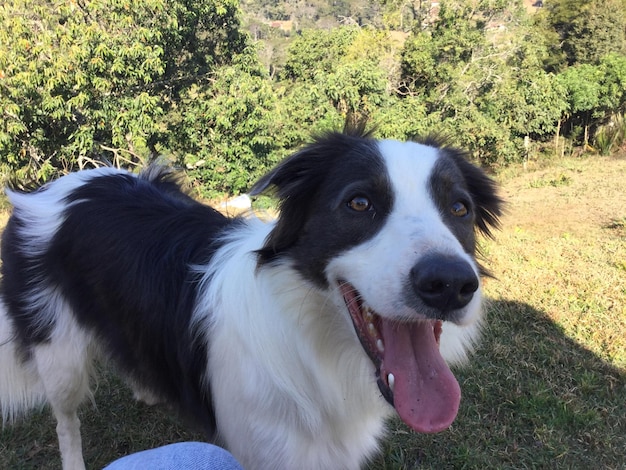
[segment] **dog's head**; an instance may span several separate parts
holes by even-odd
[[[448,324],[457,332],[478,322],[481,310],[480,275],[485,273],[476,261],[476,232],[490,235],[490,228],[497,226],[501,205],[494,183],[478,168],[467,162],[463,153],[455,149],[442,147],[433,141],[417,142],[378,141],[361,134],[332,133],[317,140],[280,164],[252,188],[253,195],[273,186],[280,201],[280,215],[264,246],[258,253],[260,265],[288,260],[302,276],[324,289],[332,291],[351,319],[360,342],[375,366],[381,392],[406,423],[419,432],[436,432],[449,426],[458,411],[461,390],[439,350],[440,339]]]

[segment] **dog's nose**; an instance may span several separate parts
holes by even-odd
[[[468,262],[460,258],[441,255],[429,255],[419,262],[411,269],[411,280],[414,290],[421,300],[428,306],[436,309],[444,313],[464,307],[470,302],[479,285],[479,280],[474,270]]]

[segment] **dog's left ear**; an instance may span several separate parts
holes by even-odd
[[[493,238],[492,229],[500,229],[500,218],[503,214],[504,201],[498,194],[496,182],[486,174],[484,170],[467,161],[466,157],[460,153],[451,152],[450,156],[454,159],[464,175],[468,189],[477,206],[477,211],[476,226],[481,233],[488,237]]]
[[[328,176],[335,170],[337,162],[344,156],[351,152],[371,152],[372,141],[367,133],[360,129],[353,132],[332,132],[321,136],[284,161],[254,184],[249,193],[252,197],[272,189],[274,194],[279,200],[280,214],[274,228],[266,240],[263,248],[258,251],[260,264],[276,259],[280,254],[296,244],[307,220],[313,203],[317,198],[320,187]]]
[[[272,184],[272,180],[277,169],[278,168],[274,168],[273,170],[266,174],[254,183],[254,184],[250,189],[247,194],[251,196],[257,196],[261,194],[267,190]]]

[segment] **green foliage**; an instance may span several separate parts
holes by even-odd
[[[170,127],[171,139],[167,146],[178,156],[179,163],[187,168],[191,177],[199,184],[200,192],[207,197],[213,197],[223,193],[240,193],[250,186],[254,179],[278,162],[273,156],[281,147],[277,136],[280,132],[275,123],[277,106],[275,96],[266,77],[252,74],[234,66],[219,68],[208,86],[192,85],[181,94],[180,113]]]
[[[110,145],[119,145],[127,139],[134,146],[145,142],[146,135],[152,132],[152,119],[135,120],[139,116],[157,116],[161,111],[151,94],[143,93],[123,96],[122,91],[127,86],[138,87],[163,75],[162,49],[147,30],[136,25],[135,19],[122,8],[112,8],[107,16],[111,20],[102,25],[98,2],[87,9],[74,4],[60,4],[54,10],[48,5],[30,1],[6,4],[0,8],[0,69],[3,73],[0,101],[4,110],[5,122],[0,132],[0,151],[14,170],[25,172],[35,169],[44,180],[49,165],[71,167],[80,156],[98,152],[97,142],[105,141]],[[122,27],[124,35],[110,29],[112,22]],[[163,5],[153,5],[155,15]]]
[[[280,97],[281,109],[280,116],[284,117],[282,125],[285,132],[284,135],[291,148],[295,147],[301,144],[313,134],[319,134],[326,131],[340,129],[343,124],[343,119],[339,111],[335,108],[322,87],[316,83],[307,83],[297,82],[283,85],[278,91]]]
[[[615,53],[610,53],[602,58],[599,65],[601,73],[601,81],[602,93],[600,99],[600,103],[606,114],[612,114],[626,111],[626,55],[622,55]]]
[[[379,108],[372,114],[371,119],[377,131],[377,135],[384,138],[407,140],[425,136],[432,132],[432,118],[427,115],[427,109],[425,104],[419,97],[411,96],[407,96],[402,98],[393,98],[386,106]]]
[[[384,72],[373,62],[365,60],[364,61],[352,62],[341,64],[336,71],[326,76],[324,89],[336,108],[343,114],[361,112],[368,115],[374,107],[381,105],[386,86],[386,77]]]
[[[500,124],[510,128],[513,134],[519,137],[530,135],[537,137],[543,137],[553,134],[566,105],[564,98],[564,90],[557,81],[554,75],[545,73],[541,69],[521,70],[519,74],[513,74],[512,78],[501,86],[500,90],[513,85],[510,94],[501,92],[497,93],[498,99],[493,99],[500,107],[498,114]]]
[[[556,77],[566,91],[566,98],[568,103],[566,116],[570,127],[581,126],[594,129],[608,122],[626,110],[626,57],[613,53],[604,57],[598,65],[584,64],[578,64],[570,67]]]
[[[598,67],[588,64],[581,64],[567,68],[563,73],[559,74],[558,79],[567,91],[568,103],[568,107],[567,111],[571,115],[587,112],[592,112],[599,106],[600,102],[601,87],[600,84],[601,72]]]
[[[0,107],[5,115],[0,130],[0,153],[4,167],[23,180],[45,180],[58,171],[67,171],[103,160],[113,160],[116,165],[134,164],[163,149],[167,138],[165,122],[170,111],[176,107],[182,91],[192,82],[201,82],[216,68],[244,52],[245,38],[239,31],[235,0],[215,0],[196,4],[178,0],[95,0],[88,2],[43,2],[35,0],[15,0],[0,7]]]
[[[353,41],[358,32],[358,27],[344,27],[328,31],[320,30],[306,30],[292,42],[287,52],[288,56],[284,68],[283,78],[298,81],[312,81],[318,72],[330,73],[337,64],[346,53],[348,47]]]
[[[570,63],[592,63],[597,64],[605,56],[610,53],[626,53],[626,31],[624,27],[626,20],[626,3],[622,0],[596,0],[573,21],[570,33],[562,48],[570,59]]]
[[[107,162],[130,168],[163,153],[186,169],[205,196],[244,191],[254,179],[314,134],[341,128],[346,119],[369,118],[379,136],[403,139],[435,133],[445,134],[452,143],[466,147],[476,160],[496,168],[526,157],[525,138],[547,144],[564,136],[569,144],[594,142],[605,149],[612,120],[626,111],[626,0],[551,1],[531,19],[520,3],[503,0],[443,0],[435,10],[429,2],[343,0],[339,2],[273,2],[248,0],[242,3],[256,16],[250,24],[259,37],[278,39],[267,19],[291,19],[294,36],[280,32],[284,50],[275,55],[275,44],[253,43],[242,29],[237,0],[108,0],[72,1],[11,0],[0,7],[0,173],[24,182],[44,181],[60,173]],[[305,25],[326,24],[328,29],[307,29]]]
[[[575,0],[554,0],[546,2],[545,19],[558,34],[562,43],[561,47],[569,65],[580,63],[596,64],[606,55],[612,52],[622,54],[626,53],[626,31],[624,27],[626,20],[626,2],[622,0],[587,0],[583,1]]]
[[[621,148],[626,144],[626,119],[623,114],[613,116],[606,124],[600,126],[596,134],[595,141],[595,145],[601,155],[608,155],[619,150]]]
[[[381,2],[383,9],[383,21],[387,28],[394,30],[405,31],[411,31],[417,25],[421,24],[427,17],[430,6],[430,2],[417,2],[402,0],[382,0]]]
[[[545,72],[542,67],[547,51],[542,41],[537,41],[538,33],[529,23],[520,9],[505,10],[502,2],[483,2],[475,9],[467,2],[441,3],[440,14],[432,29],[419,29],[408,39],[402,52],[402,69],[406,95],[422,97],[428,116],[434,116],[432,128],[452,137],[452,141],[469,149],[479,161],[494,166],[502,165],[521,159],[524,154],[522,142],[525,135],[541,140],[553,133],[565,108],[563,88],[555,79],[554,75]],[[509,24],[508,41],[494,42],[485,25],[494,18],[507,18]]]
[[[486,41],[482,22],[477,20],[469,6],[461,8],[448,7],[447,3],[442,2],[438,18],[432,30],[418,28],[406,42],[402,54],[402,68],[404,76],[411,79],[412,87],[416,90],[423,92],[447,85],[461,67],[471,60],[475,52],[485,47]]]
[[[305,139],[307,134],[341,128],[346,116],[368,117],[385,105],[390,98],[389,87],[390,73],[384,65],[392,53],[387,35],[383,32],[367,28],[360,28],[348,26],[328,31],[308,30],[295,40],[289,49],[281,86],[286,106],[285,115],[290,122],[286,127],[297,126],[292,135],[287,137],[288,141],[300,143]]]

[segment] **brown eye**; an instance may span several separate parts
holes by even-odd
[[[456,201],[451,207],[451,212],[453,216],[458,217],[463,217],[467,215],[469,211],[468,210],[467,205],[460,201]]]
[[[348,202],[348,207],[353,210],[358,212],[362,212],[370,210],[373,207],[369,199],[363,196],[356,196]]]

